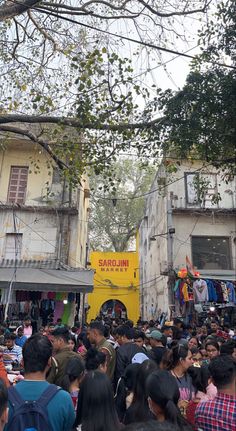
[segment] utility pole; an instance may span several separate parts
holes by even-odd
[[[174,285],[174,267],[173,248],[173,240],[174,242],[173,234],[175,233],[175,229],[173,228],[172,209],[172,200],[167,198],[167,249],[168,271],[168,304],[173,306],[174,304],[173,283]]]

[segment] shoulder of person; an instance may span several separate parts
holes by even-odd
[[[65,403],[71,405],[72,405],[71,395],[66,391],[60,388],[59,387],[58,391],[55,396],[56,401],[59,402]]]

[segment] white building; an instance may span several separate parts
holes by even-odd
[[[224,276],[235,280],[236,260],[236,183],[234,178],[227,183],[222,178],[222,173],[217,172],[215,168],[208,165],[204,167],[202,163],[198,162],[192,163],[186,160],[177,165],[177,172],[171,173],[174,161],[163,162],[159,168],[146,200],[145,214],[140,225],[139,233],[140,243],[140,274],[141,296],[141,310],[144,318],[149,319],[157,316],[160,311],[169,312],[169,306],[172,301],[170,292],[168,297],[168,274],[172,268],[175,270],[186,267],[186,254],[202,276]],[[176,230],[172,235],[172,228]]]

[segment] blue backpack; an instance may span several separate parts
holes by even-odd
[[[7,431],[52,431],[52,429],[48,419],[47,406],[50,401],[58,392],[61,388],[55,385],[51,384],[42,394],[39,399],[31,401],[27,401],[22,398],[19,393],[14,387],[9,387],[8,392],[9,400],[13,408],[13,413],[7,425]]]

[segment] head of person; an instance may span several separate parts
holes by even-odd
[[[163,333],[158,330],[154,330],[149,333],[151,334],[146,334],[147,338],[149,338],[151,347],[155,347],[160,346],[165,347],[167,343],[167,338]]]
[[[88,328],[87,333],[87,337],[90,343],[96,345],[104,336],[105,328],[102,322],[98,320],[91,322]]]
[[[55,352],[59,352],[60,351],[66,347],[68,347],[69,338],[70,338],[69,330],[65,327],[57,327],[52,333],[52,341],[53,349]]]
[[[139,330],[136,329],[134,332],[134,342],[138,347],[142,348],[142,347],[144,344],[145,335],[143,331]]]
[[[58,326],[62,326],[63,324],[62,323],[62,319],[60,318],[58,318],[56,324]]]
[[[193,366],[196,367],[200,367],[202,363],[203,357],[202,359],[202,355],[199,349],[195,347],[191,348],[190,350],[192,354]]]
[[[122,377],[123,379],[126,390],[133,393],[136,383],[138,371],[141,365],[142,364],[136,363],[132,363],[134,364],[129,364],[126,368]]]
[[[202,346],[199,350],[200,353],[202,357],[202,361],[204,361],[208,359],[208,355],[206,349],[203,347]]]
[[[8,418],[8,392],[6,387],[3,381],[0,378],[0,431],[3,431],[4,427],[7,422]]]
[[[168,338],[172,338],[173,334],[173,332],[172,327],[164,325],[161,330],[162,333]]]
[[[148,404],[148,394],[146,390],[146,384],[148,376],[154,371],[157,370],[157,364],[150,360],[145,360],[140,366],[137,372],[136,380],[134,388],[134,392],[132,404],[133,413],[137,421],[141,421],[150,419],[150,414]]]
[[[189,368],[189,367],[193,365],[193,361],[192,354],[187,345],[179,344],[180,343],[175,343],[174,345],[173,343],[171,350],[165,353],[162,360],[162,367],[168,370],[174,370],[177,366],[179,369],[179,373],[186,373]]]
[[[211,382],[211,377],[210,372],[208,366],[203,366],[201,367],[190,367],[189,372],[190,375],[192,379],[193,384],[197,391],[199,391],[205,393],[207,392],[207,388]]]
[[[31,326],[31,321],[30,317],[27,316],[24,320],[24,326],[27,327]]]
[[[5,344],[7,348],[7,349],[11,350],[15,344],[16,335],[12,333],[7,333],[5,336]]]
[[[38,333],[39,331],[39,335],[40,333],[42,335],[48,332],[48,327],[47,326],[45,327],[41,326],[39,329]]]
[[[46,374],[49,369],[51,365],[52,349],[52,345],[48,338],[39,334],[35,334],[29,338],[25,343],[22,350],[25,374],[38,373]]]
[[[110,380],[106,374],[96,370],[87,373],[81,383],[80,388],[78,403],[76,422],[76,426],[82,424],[83,431],[117,431],[119,428],[119,424],[114,402],[114,397],[112,387]]]
[[[214,334],[212,333],[216,333],[219,328],[219,326],[217,322],[216,321],[212,321],[210,324],[211,333]]]
[[[117,341],[119,345],[122,345],[132,341],[134,334],[134,330],[128,326],[126,325],[122,325],[118,327],[116,332],[117,336]]]
[[[55,329],[55,325],[52,323],[51,322],[48,326],[48,333],[51,334],[53,333]]]
[[[220,347],[217,341],[211,340],[206,343],[205,347],[208,357],[208,358],[210,361],[214,358],[218,356],[220,353]]]
[[[214,384],[217,388],[218,392],[223,392],[221,393],[227,392],[235,396],[236,394],[236,363],[233,358],[227,355],[220,355],[214,358],[213,358],[209,365],[209,371],[211,375]]]
[[[175,425],[180,426],[184,421],[179,410],[177,406],[180,396],[178,385],[176,379],[166,370],[157,370],[150,375],[147,380],[147,386],[148,400],[150,409],[158,420],[162,422],[168,420]]]
[[[66,391],[70,392],[71,388],[72,385],[79,388],[80,382],[84,375],[85,367],[83,360],[78,356],[79,357],[74,357],[69,360],[65,368],[64,375],[62,382],[62,389],[66,390]]]
[[[17,331],[17,335],[19,338],[23,336],[24,334],[24,328],[23,327],[19,327]]]
[[[201,326],[200,331],[201,335],[206,336],[208,335],[208,329],[206,325],[202,325],[202,328]]]
[[[233,339],[225,342],[225,343],[221,345],[220,350],[220,354],[223,355],[228,355],[232,356],[233,359],[236,360],[236,340],[234,340]]]
[[[71,334],[69,336],[68,345],[70,350],[72,351],[76,351],[76,341],[75,337]]]
[[[183,329],[183,321],[181,319],[177,318],[175,318],[173,323],[175,324],[173,325],[179,329]]]
[[[107,369],[107,360],[105,353],[99,351],[95,348],[91,348],[87,350],[85,358],[85,362],[86,370],[89,371],[94,370],[98,370],[102,372],[106,373]]]
[[[188,342],[188,346],[190,350],[191,348],[195,347],[197,348],[199,347],[199,343],[197,338],[195,337],[191,337]]]

